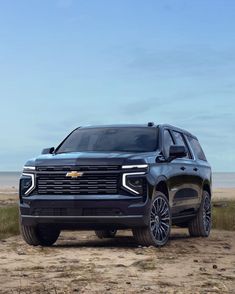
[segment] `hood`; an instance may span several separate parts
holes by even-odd
[[[152,160],[153,154],[147,153],[138,153],[108,152],[71,152],[73,153],[49,154],[45,155],[41,155],[34,159],[27,162],[26,165],[45,166],[57,166],[68,165],[72,166],[81,165],[113,165],[136,164],[143,164],[148,163]],[[154,153],[155,158],[156,153]]]

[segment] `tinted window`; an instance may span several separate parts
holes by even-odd
[[[183,137],[181,133],[174,131],[173,132],[176,142],[176,145],[184,146],[186,147],[187,155],[186,157],[189,158],[189,153],[188,146],[187,146]]]
[[[204,160],[202,161],[207,161],[207,160],[203,151],[202,146],[201,148],[200,144],[197,139],[193,138],[189,136],[187,136],[188,140],[193,151],[197,159]]]
[[[169,157],[169,152],[170,146],[174,145],[174,143],[170,133],[168,130],[164,130],[164,148],[165,156],[168,157]]]
[[[157,128],[131,127],[127,127],[117,128],[119,127],[108,128],[102,127],[104,128],[90,128],[78,129],[73,132],[62,144],[57,151],[57,153],[79,152],[88,151],[98,151],[113,152],[117,151],[122,152],[146,152],[155,151],[157,148],[157,136],[158,130]]]

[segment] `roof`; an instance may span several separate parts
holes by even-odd
[[[150,128],[156,127],[167,128],[177,131],[182,132],[185,134],[194,138],[196,138],[196,136],[195,136],[186,130],[178,127],[167,124],[155,124],[152,126],[148,126],[148,123],[144,124],[120,124],[102,125],[91,125],[78,127],[81,129],[92,128],[124,128],[128,127],[132,128],[142,128],[140,127],[147,128],[145,127]]]
[[[80,128],[84,129],[85,128],[120,128],[131,127],[135,128],[133,127],[139,128],[143,127],[143,128],[147,127],[151,128],[152,127],[156,127],[158,126],[154,124],[153,126],[148,126],[148,123],[144,124],[120,124],[104,125],[95,125],[81,126]]]

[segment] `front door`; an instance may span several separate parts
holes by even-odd
[[[195,161],[184,138],[183,134],[177,131],[171,131],[173,137],[175,145],[185,145],[187,152],[187,156],[183,158],[179,158],[172,161],[171,164],[174,166],[175,174],[176,175],[171,178],[170,182],[172,197],[172,202],[173,212],[175,215],[188,214],[194,213],[197,208],[200,202],[201,190],[202,183],[201,182],[201,178],[197,172],[197,169]]]

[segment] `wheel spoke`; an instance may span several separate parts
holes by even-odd
[[[157,212],[157,207],[156,209],[155,205],[153,205],[153,210],[152,212],[155,216]]]
[[[162,216],[164,216],[164,215],[168,214],[168,210],[167,206],[163,212],[162,211]]]
[[[157,234],[158,232],[156,226],[155,227],[153,231],[155,238],[157,238]]]
[[[166,239],[169,233],[170,227],[170,215],[169,206],[165,199],[161,197],[157,197],[159,198],[156,198],[152,205],[152,208],[150,216],[150,226],[153,236],[157,241],[162,242]]]
[[[162,221],[161,226],[165,226],[165,227],[169,228],[169,225],[163,222]]]
[[[159,213],[160,205],[160,199],[157,199],[156,204],[154,203],[154,208],[155,206],[156,205],[157,205],[157,213]]]
[[[164,201],[161,205],[160,214],[162,214],[166,206],[165,202]]]
[[[203,210],[203,219],[204,227],[206,231],[209,231],[211,226],[211,202],[208,196],[207,195],[204,201]]]
[[[152,232],[153,231],[156,230],[156,224],[154,223],[151,227]]]
[[[168,228],[164,228],[162,225],[161,228],[164,238],[166,237],[168,230]]]

